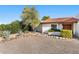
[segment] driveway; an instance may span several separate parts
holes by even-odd
[[[69,54],[74,53],[72,54],[79,53],[79,40],[73,39],[69,40],[61,39],[56,39],[51,36],[41,35],[26,34],[22,35],[21,35],[15,39],[3,42],[0,42],[0,53],[3,54],[65,54],[63,53],[67,54],[65,53]]]

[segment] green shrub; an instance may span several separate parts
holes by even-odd
[[[58,32],[62,31],[58,29],[53,29],[54,31]]]
[[[48,32],[54,32],[54,30],[50,30],[52,29],[48,30]]]
[[[67,38],[72,38],[72,30],[61,30],[61,36]]]
[[[1,30],[0,32],[0,37],[2,37],[2,33],[3,34]]]
[[[52,29],[48,30],[48,32],[61,32],[61,30],[57,29]]]

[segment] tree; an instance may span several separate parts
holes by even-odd
[[[41,20],[45,20],[50,18],[50,16],[43,16]]]
[[[20,21],[16,20],[17,21],[13,21],[10,25],[9,23],[9,29],[11,32],[12,33],[17,33],[20,29],[21,31]]]
[[[1,24],[0,27],[0,31],[8,30],[8,26],[9,28],[8,24]]]
[[[22,21],[23,29],[26,30],[27,28],[27,30],[31,29],[34,30],[34,28],[38,26],[40,22],[39,18],[37,17],[39,16],[37,11],[34,6],[30,7],[27,7],[29,8],[25,7],[22,14]]]
[[[0,27],[0,31],[8,31],[6,30],[11,31],[11,33],[16,33],[21,30],[21,26],[20,21],[16,20],[17,21],[14,21],[9,24],[1,24]]]

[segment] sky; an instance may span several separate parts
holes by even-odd
[[[37,11],[38,11],[39,15],[39,19],[40,19],[44,16],[50,16],[52,18],[67,17],[69,17],[79,14],[79,5],[37,5],[35,6]],[[23,9],[25,6],[23,5],[0,5],[0,24],[4,24],[9,23],[16,20],[21,20],[21,16]]]

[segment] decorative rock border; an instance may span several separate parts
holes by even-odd
[[[50,35],[43,33],[37,33],[37,32],[32,35],[36,36],[45,37],[51,37],[55,39],[62,39],[67,40],[71,40],[73,38],[67,38],[56,36]]]
[[[34,33],[23,33],[20,35],[16,34],[12,34],[6,39],[5,39],[2,37],[0,37],[0,41],[4,41],[3,42],[7,40],[19,39],[17,38],[27,36],[33,36],[31,35],[36,36],[47,38],[50,39],[50,38],[55,39],[59,39],[68,40],[72,40],[74,38],[67,38],[55,36],[42,33],[38,33],[36,32]]]

